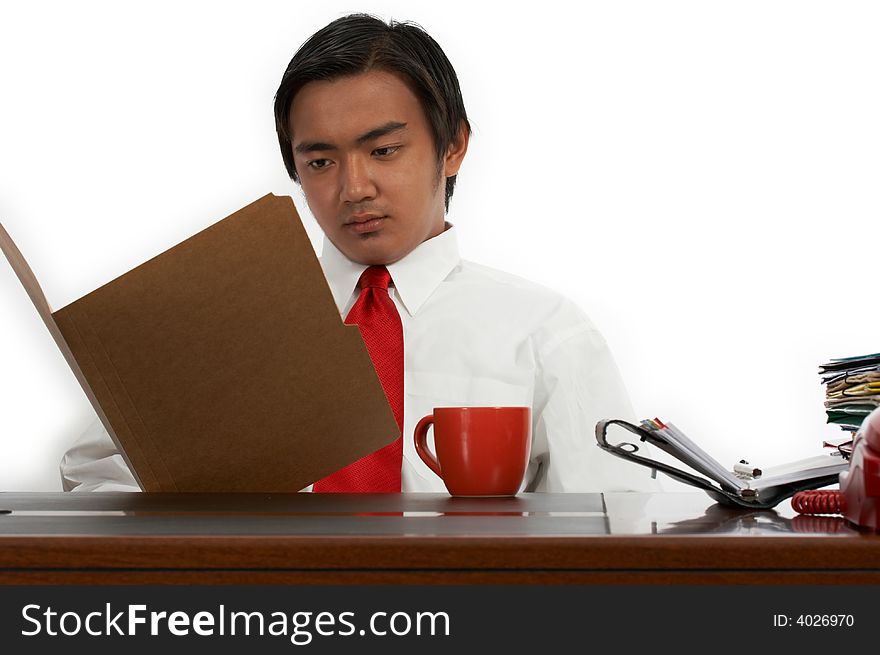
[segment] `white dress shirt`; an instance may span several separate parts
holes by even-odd
[[[596,444],[593,426],[604,417],[634,419],[629,399],[605,340],[577,306],[553,291],[521,278],[460,259],[455,228],[449,226],[443,233],[423,243],[401,260],[387,266],[393,281],[389,291],[401,317],[404,340],[404,448],[402,470],[402,491],[445,492],[443,482],[418,458],[412,437],[416,423],[438,406],[531,406],[534,439],[523,489],[538,491],[659,491],[648,470],[601,451]],[[65,490],[138,490],[138,486],[102,425],[97,421],[63,457],[61,471]],[[349,260],[325,238],[321,264],[341,317],[345,317],[358,296],[357,283],[366,266]]]

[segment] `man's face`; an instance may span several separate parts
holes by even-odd
[[[309,206],[321,228],[333,244],[351,260],[368,265],[392,263],[402,258],[424,241],[441,233],[444,228],[445,177],[456,174],[466,147],[466,138],[459,156],[453,144],[441,163],[436,151],[430,126],[418,99],[404,82],[394,74],[378,70],[328,81],[309,82],[297,93],[291,106],[290,126],[296,169]]]

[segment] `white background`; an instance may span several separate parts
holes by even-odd
[[[545,283],[577,300],[605,334],[618,360],[638,415],[670,419],[724,463],[745,457],[764,465],[817,453],[823,438],[841,434],[825,424],[817,365],[830,358],[880,351],[878,293],[874,273],[880,230],[880,84],[880,10],[873,2],[597,2],[325,2],[8,3],[0,11],[0,219],[28,259],[54,309],[63,306],[270,191],[294,196],[314,239],[319,235],[296,186],[286,177],[274,132],[272,100],[285,65],[305,37],[340,15],[358,10],[421,23],[443,46],[458,72],[474,133],[450,209],[465,257]],[[57,464],[64,450],[92,419],[89,405],[6,261],[0,262],[0,490],[60,490]]]

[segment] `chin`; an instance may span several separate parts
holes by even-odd
[[[396,257],[393,253],[387,252],[380,249],[358,248],[344,253],[349,259],[355,262],[366,265],[386,265],[397,261],[401,257]]]
[[[393,263],[402,258],[406,253],[401,253],[400,248],[383,242],[379,233],[372,233],[367,235],[363,235],[358,243],[352,245],[348,252],[345,252],[346,256],[353,261],[367,265],[385,265]]]

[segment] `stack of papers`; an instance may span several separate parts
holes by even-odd
[[[839,425],[844,430],[854,432],[858,430],[864,418],[880,405],[880,353],[868,355],[836,359],[820,366],[821,382],[826,385],[826,398],[825,405],[828,423]]]

